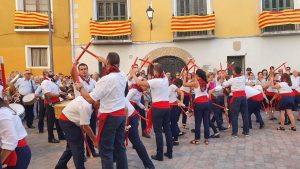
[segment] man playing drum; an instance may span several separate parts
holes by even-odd
[[[14,85],[20,97],[20,103],[24,106],[25,110],[25,115],[26,123],[28,128],[35,128],[33,125],[34,114],[33,110],[34,106],[34,84],[33,80],[31,80],[32,73],[30,71],[26,70],[24,73],[24,77],[23,78],[19,78]],[[23,100],[24,96],[31,96],[33,95],[32,99],[25,102]]]

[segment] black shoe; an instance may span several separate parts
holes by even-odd
[[[60,137],[59,138],[60,141],[65,140],[66,140],[64,136]]]
[[[34,129],[36,127],[34,126],[28,126],[29,129]]]
[[[290,130],[295,131],[296,131],[296,127],[291,127]]]
[[[60,143],[60,141],[54,138],[50,140],[48,140],[48,143]]]
[[[236,134],[232,134],[232,137],[237,138],[239,136]]]
[[[219,126],[219,131],[223,131],[228,129],[228,128],[221,126],[220,128]]]
[[[39,132],[40,134],[45,132],[40,130]]]
[[[186,132],[179,132],[178,136],[183,136],[185,133]]]
[[[150,138],[152,137],[148,134],[143,132],[142,135],[143,136],[141,137]]]
[[[99,157],[99,154],[95,152],[91,154],[93,155],[91,156],[95,157]],[[89,153],[87,153],[87,157],[90,157]]]
[[[169,157],[167,158],[172,159],[172,157],[173,159],[172,154],[166,153],[164,153],[164,156]]]
[[[249,132],[243,132],[241,133],[247,137],[249,136]]]
[[[260,124],[260,125],[259,129],[263,129],[265,125],[264,124]]]
[[[278,127],[277,130],[285,131],[285,128],[283,127]]]
[[[151,155],[151,157],[153,160],[162,161],[163,161],[163,158],[159,158],[155,155]]]
[[[191,132],[194,133],[195,133],[195,129],[191,129]]]
[[[210,138],[220,138],[220,134],[218,133],[216,133],[212,135],[211,134]]]
[[[180,145],[179,144],[179,141],[173,141],[173,145],[176,146]]]

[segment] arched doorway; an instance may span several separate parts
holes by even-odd
[[[154,60],[153,59],[153,63],[158,63],[162,64],[163,68],[163,69],[165,72],[169,72],[171,73],[171,77],[174,78],[176,72],[180,72],[183,67],[185,66],[185,62],[180,58],[173,56],[163,56],[158,58]],[[153,74],[153,66],[151,66],[150,71],[151,69],[151,74]]]

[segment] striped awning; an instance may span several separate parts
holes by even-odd
[[[122,21],[110,21],[104,22],[90,21],[90,34],[93,36],[110,36],[110,37],[114,36],[118,36],[131,35],[132,30],[131,29],[131,20],[126,20]]]
[[[44,14],[36,12],[29,12],[17,11],[15,12],[14,25],[17,26],[28,27],[32,27],[47,26],[48,24],[48,14]]]
[[[172,19],[171,26],[172,32],[184,32],[201,31],[214,30],[215,28],[215,14],[211,14],[213,15],[200,16],[196,15],[188,16],[173,16]]]
[[[277,12],[268,11],[264,11],[260,14],[259,19],[259,28],[262,29],[271,26],[283,25],[292,24],[300,24],[300,9],[296,9],[292,10],[285,10]]]

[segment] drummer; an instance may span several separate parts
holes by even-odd
[[[95,88],[96,81],[89,76],[88,69],[88,65],[84,64],[86,63],[81,63],[78,65],[79,81],[85,90],[89,93]],[[90,124],[89,124],[93,132],[96,133],[96,127],[97,115],[96,110],[98,109],[95,109],[92,114],[90,120]],[[94,148],[93,141],[89,138],[91,137],[87,137],[87,140],[93,157],[99,157],[99,156],[98,152],[97,154]],[[75,96],[76,97],[80,96],[82,94],[76,90],[74,90]],[[72,73],[73,79],[77,79],[76,78],[74,74],[72,70]],[[91,155],[87,153],[88,158]],[[86,152],[88,152],[87,150]]]
[[[57,119],[55,118],[54,107],[53,109],[53,104],[58,102],[60,101],[59,96],[61,95],[65,95],[65,93],[60,91],[59,87],[55,84],[53,77],[54,75],[52,71],[44,70],[43,73],[43,75],[46,79],[41,83],[42,91],[44,95],[45,98],[44,103],[46,108],[47,120],[48,138],[48,142],[51,143],[59,143],[59,141],[60,140],[65,140],[64,133],[63,135],[62,129],[61,129]],[[53,130],[54,126],[54,122],[55,123],[57,132],[58,134],[58,140],[54,138]]]
[[[34,104],[26,105],[23,102],[23,97],[26,95],[35,93],[34,92],[35,84],[33,80],[31,80],[32,74],[30,71],[26,70],[24,73],[24,77],[23,78],[19,78],[14,85],[17,90],[20,99],[20,103],[24,106],[25,110],[25,116],[26,124],[28,128],[35,128],[35,126],[33,126],[34,112]]]

